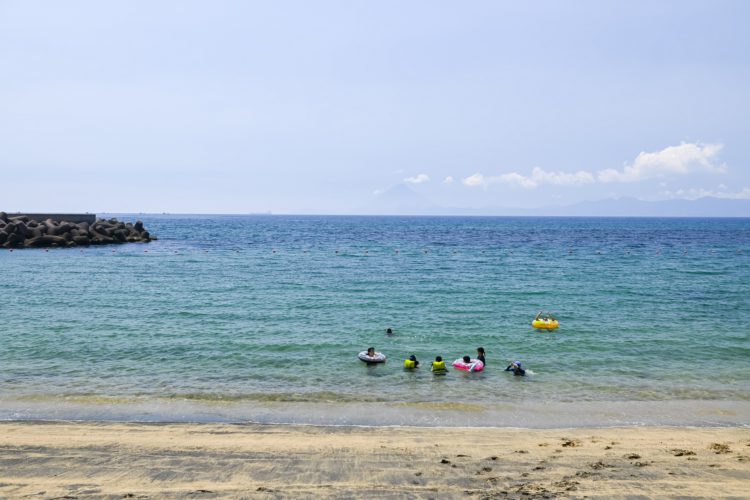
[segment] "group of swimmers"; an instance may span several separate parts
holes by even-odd
[[[478,347],[476,358],[472,358],[467,355],[454,361],[451,365],[457,369],[469,372],[478,372],[483,370],[486,364],[486,355],[484,347]],[[377,363],[385,361],[385,357],[382,353],[376,352],[375,347],[371,347],[365,352],[360,353],[359,358],[363,361],[370,363]],[[445,362],[441,356],[436,356],[435,360],[430,364],[432,373],[439,375],[447,373],[447,367]],[[516,376],[525,376],[526,372],[520,361],[513,361],[506,367],[505,371],[510,371]],[[420,364],[415,355],[413,354],[404,360],[404,368],[408,370],[413,370],[418,368]],[[393,334],[390,328],[386,331],[389,335]]]

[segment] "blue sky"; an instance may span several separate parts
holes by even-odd
[[[403,193],[403,184],[422,198],[442,207],[534,207],[626,196],[649,200],[701,197],[750,198],[748,123],[750,112],[750,1],[577,1],[573,2],[307,1],[250,2],[240,1],[0,1],[0,210],[17,211],[360,213],[375,211],[393,187]]]

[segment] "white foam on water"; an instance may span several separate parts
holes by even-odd
[[[480,405],[453,403],[365,403],[251,402],[212,403],[174,400],[170,401],[154,400],[130,403],[98,404],[57,401],[5,401],[0,402],[0,420],[47,421],[187,422],[206,423],[210,422],[350,426],[480,427],[523,428],[573,428],[639,426],[717,427],[727,426],[750,426],[750,401],[642,401],[541,403],[531,402]]]

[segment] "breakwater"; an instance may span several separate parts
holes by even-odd
[[[97,219],[96,214],[87,213],[83,214],[77,213],[6,213],[7,217],[10,218],[26,217],[30,220],[43,221],[51,218],[54,221],[65,221],[75,223],[87,222],[92,225]]]
[[[92,214],[21,214],[11,215],[0,211],[0,247],[11,248],[61,247],[115,244],[134,242],[148,242],[155,239],[144,227],[140,220],[133,223],[119,221],[115,219],[98,219]]]

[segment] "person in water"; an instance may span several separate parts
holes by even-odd
[[[485,349],[482,347],[478,347],[477,350],[477,359],[480,360],[486,367],[485,354]]]
[[[412,354],[409,358],[404,361],[404,368],[407,369],[414,369],[418,367],[419,366],[419,362],[416,357],[416,356]]]
[[[504,370],[507,371],[512,371],[514,376],[525,376],[525,371],[522,367],[522,365],[520,361],[514,361]]]
[[[393,331],[390,327],[386,329],[386,334],[387,336],[391,336],[393,335]]]
[[[374,347],[369,347],[367,350],[367,355],[371,357],[374,357],[376,353]]]
[[[459,369],[464,370],[470,372],[481,371],[484,366],[480,360],[476,359],[471,359],[469,355],[464,355],[459,362],[459,360],[454,361],[453,366],[459,367]]]
[[[441,356],[436,356],[435,360],[431,364],[431,371],[435,373],[442,374],[446,373],[447,371],[446,365]]]

